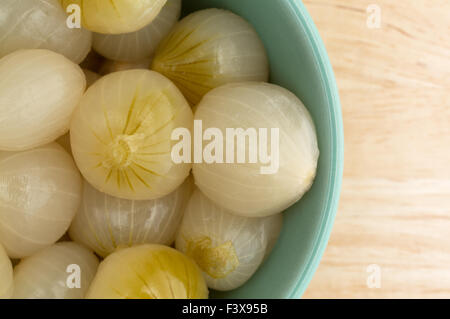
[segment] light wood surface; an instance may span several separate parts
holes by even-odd
[[[450,298],[450,0],[303,0],[312,16],[326,45],[337,79],[341,97],[345,129],[345,163],[343,189],[338,213],[329,244],[317,271],[303,298]],[[377,4],[381,10],[381,28],[370,29],[366,24],[369,14],[365,11],[370,4]],[[367,272],[367,267],[373,263],[380,267],[380,288],[368,288],[367,278],[375,273]]]

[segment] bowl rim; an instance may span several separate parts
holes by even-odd
[[[326,197],[326,214],[320,224],[320,228],[314,241],[312,252],[307,262],[305,269],[295,284],[293,290],[288,294],[288,298],[301,298],[313,277],[319,265],[329,240],[337,211],[341,190],[343,176],[344,162],[344,136],[343,123],[340,99],[336,80],[325,46],[313,21],[302,1],[296,0],[288,0],[287,4],[294,13],[297,18],[296,23],[300,24],[307,33],[309,43],[312,49],[320,70],[320,75],[327,97],[331,119],[332,142],[331,155],[331,169]]]

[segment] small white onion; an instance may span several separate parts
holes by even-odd
[[[81,9],[82,21],[83,26],[88,29],[95,32],[107,34],[118,34],[134,32],[142,28],[153,21],[159,13],[165,4],[167,0],[78,0],[59,0],[65,9],[72,4],[78,5]]]
[[[135,62],[122,62],[110,60],[105,59],[105,60],[102,64],[98,72],[102,75],[106,75],[115,72],[130,70],[143,69],[148,69],[151,63],[151,59],[142,60]]]
[[[189,175],[192,165],[189,163],[175,164],[171,157],[172,147],[177,143],[171,140],[173,129],[182,127],[191,130],[193,123],[193,116],[191,108],[181,93],[171,81],[156,72],[148,70],[130,70],[110,74],[100,79],[87,90],[73,116],[70,130],[72,151],[79,169],[88,182],[98,190],[116,197],[134,200],[147,200],[154,199],[167,195],[180,186]]]
[[[63,148],[55,143],[23,152],[0,152],[0,241],[4,246],[11,258],[21,258],[29,256],[41,249],[55,243],[68,229],[81,201],[81,178],[72,159]]]
[[[181,12],[181,0],[168,0],[164,7],[155,19],[148,25],[136,32],[117,35],[109,35],[94,33],[93,38],[93,48],[99,53],[105,57],[112,60],[131,62],[140,61],[152,57],[160,41],[167,35],[178,20]]]
[[[198,106],[195,116],[195,120],[202,120],[203,130],[210,128],[218,128],[224,136],[224,144],[234,142],[226,138],[226,128],[255,129],[258,139],[262,139],[264,134],[259,134],[259,129],[267,129],[267,141],[258,142],[257,152],[263,150],[263,145],[268,149],[267,155],[272,155],[273,172],[261,174],[261,168],[271,166],[261,162],[260,153],[256,163],[249,163],[249,143],[247,138],[246,162],[238,164],[236,157],[238,150],[236,139],[234,145],[234,164],[204,163],[194,164],[193,171],[196,185],[213,201],[239,215],[250,217],[260,217],[278,213],[287,208],[300,199],[311,186],[315,177],[319,153],[314,124],[307,110],[302,103],[294,94],[283,88],[272,84],[249,82],[247,83],[229,84],[209,92]],[[279,129],[279,143],[276,142],[276,134],[271,138],[272,128]],[[279,144],[279,152],[272,148],[272,140],[275,145]],[[280,155],[276,162],[276,154]],[[278,161],[280,167],[276,170]],[[224,150],[224,163],[226,155]]]
[[[176,248],[195,260],[202,270],[209,288],[225,291],[234,289],[244,284],[256,271],[272,248],[278,237],[282,222],[282,214],[261,218],[249,218],[237,216],[216,205],[199,191],[195,190],[190,200],[177,236]]]
[[[49,143],[57,139],[68,131],[72,114],[84,92],[86,84],[86,79],[80,67],[61,55],[48,50],[33,49],[16,51],[0,59],[0,150],[16,151],[29,149]]]
[[[75,241],[81,243],[94,250],[98,255],[105,257],[119,247],[129,247],[146,243],[171,245],[174,241],[176,233],[187,203],[193,189],[193,182],[190,177],[185,183],[174,192],[164,197],[149,201],[133,201],[116,198],[100,192],[85,182],[84,187],[82,203],[69,231],[70,237]]]
[[[14,268],[14,293],[13,298],[18,299],[83,299],[96,273],[99,263],[98,259],[90,250],[72,242],[62,242],[51,246],[41,251],[30,257],[24,259]]]
[[[100,265],[97,273],[86,296],[87,299],[207,299],[209,293],[204,279],[198,267],[192,260],[173,248],[155,244],[147,244],[128,248],[120,249],[107,257]]]
[[[0,243],[0,299],[8,299],[12,297],[13,289],[13,269],[11,261],[8,256],[2,245]]]
[[[46,49],[54,51],[63,55],[78,65],[87,55],[91,48],[92,38],[92,33],[84,28],[69,28],[66,23],[67,17],[58,0],[0,0],[0,58],[19,49]]]
[[[268,60],[264,46],[254,28],[242,18],[228,11],[219,9],[207,9],[193,13],[180,21],[165,39],[158,48],[153,61],[152,69],[165,75],[177,85],[192,105],[196,105],[209,90],[227,83],[246,81],[267,81],[269,73]]]

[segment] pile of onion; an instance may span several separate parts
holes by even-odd
[[[299,98],[285,88],[269,83],[269,61],[260,33],[243,18],[227,10],[211,8],[192,13],[180,20],[182,0],[0,0],[0,298],[93,299],[117,298],[136,299],[181,298],[191,299],[208,298],[210,289],[226,291],[241,287],[253,276],[269,257],[282,230],[284,210],[302,198],[313,184],[318,164],[319,150],[314,123],[306,107]],[[177,132],[192,139],[180,144]],[[78,13],[81,27],[67,27],[77,22]],[[176,150],[183,160],[173,158]],[[197,130],[196,123],[201,123],[202,131]]]

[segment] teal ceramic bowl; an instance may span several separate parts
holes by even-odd
[[[265,44],[271,62],[271,82],[291,90],[301,99],[309,110],[315,122],[321,152],[317,176],[312,188],[301,200],[286,211],[284,225],[281,236],[271,256],[248,282],[238,289],[227,292],[212,292],[211,298],[300,298],[307,287],[319,263],[328,241],[336,213],[340,192],[343,169],[343,125],[337,86],[326,51],[316,28],[306,9],[300,0],[183,0],[184,15],[197,10],[214,7],[228,9],[248,20],[256,29]]]

